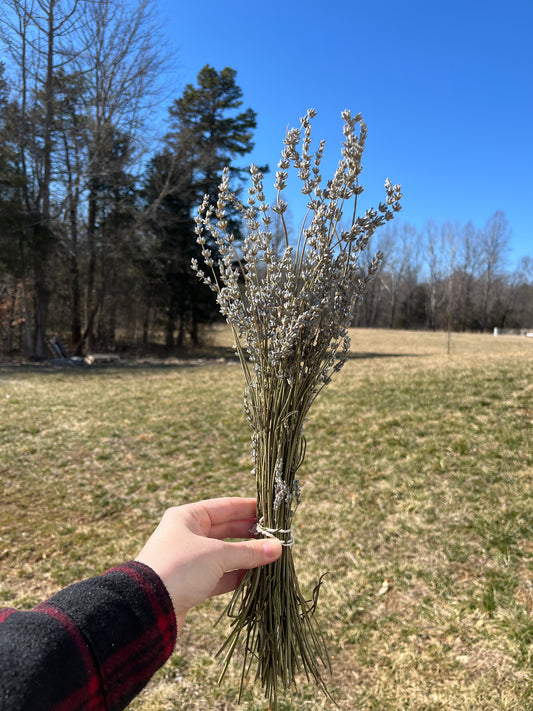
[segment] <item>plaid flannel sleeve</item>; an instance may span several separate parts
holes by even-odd
[[[69,586],[31,611],[0,610],[0,708],[4,711],[117,711],[124,708],[145,685],[156,670],[168,659],[175,645],[177,633],[175,616],[170,598],[160,578],[149,567],[137,562],[129,562],[114,568],[100,576]]]

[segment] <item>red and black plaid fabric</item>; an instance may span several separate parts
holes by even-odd
[[[159,577],[149,567],[137,562],[129,562],[114,568],[102,575],[73,585],[61,591],[31,611],[0,610],[0,710],[5,711],[118,711],[124,708],[145,685],[152,675],[170,656],[176,641],[176,621],[170,597]]]

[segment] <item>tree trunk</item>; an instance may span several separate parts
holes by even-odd
[[[185,326],[185,320],[182,314],[179,319],[178,333],[177,338],[176,345],[178,349],[183,349],[185,342],[186,331]]]
[[[48,271],[50,267],[49,262],[51,238],[50,199],[50,189],[52,169],[51,159],[52,155],[52,132],[53,106],[54,40],[55,36],[54,19],[55,0],[51,0],[48,11],[47,58],[45,89],[45,117],[43,129],[43,175],[41,203],[41,224],[38,228],[37,239],[38,247],[35,266],[35,300],[33,352],[33,357],[38,360],[43,360],[46,356],[44,340],[46,336],[50,290],[47,283],[49,276]]]
[[[490,293],[491,293],[492,279],[490,268],[489,268],[486,275],[485,280],[483,294],[482,310],[481,325],[481,332],[483,333],[486,328],[488,317],[488,308]]]
[[[173,317],[169,313],[167,317],[166,328],[166,335],[165,342],[166,348],[169,353],[173,351],[174,347],[174,336],[175,322]]]
[[[149,336],[150,314],[150,309],[149,305],[146,305],[145,308],[143,321],[142,344],[143,348],[147,348],[149,343]]]
[[[70,280],[71,302],[71,343],[75,350],[75,355],[81,355],[81,343],[82,339],[81,320],[81,294],[79,269],[77,255],[73,254],[70,261]]]
[[[97,308],[94,302],[95,279],[96,273],[96,242],[95,238],[96,226],[97,198],[94,190],[91,190],[89,196],[87,226],[87,243],[89,258],[87,273],[86,306],[87,312],[85,332],[82,337],[81,347],[83,348],[86,342],[89,350],[93,348],[94,342],[94,333],[93,326]]]
[[[42,360],[46,359],[45,340],[48,314],[49,294],[49,290],[47,286],[45,272],[44,268],[37,268],[35,276],[34,318],[33,348],[31,354],[31,358],[35,360]]]
[[[22,294],[24,317],[26,338],[27,350],[29,356],[32,352],[32,342],[29,313],[26,292],[24,281],[24,278],[21,283],[22,285]]]

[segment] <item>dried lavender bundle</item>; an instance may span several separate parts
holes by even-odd
[[[367,130],[360,114],[354,117],[345,110],[341,157],[332,179],[323,188],[320,167],[325,145],[323,140],[311,154],[311,121],[316,112],[309,110],[298,128],[287,131],[274,185],[278,195],[274,205],[266,203],[261,172],[252,165],[248,201],[244,205],[230,189],[228,170],[224,171],[215,207],[206,195],[196,218],[196,231],[208,275],[193,261],[198,277],[216,291],[219,308],[231,327],[246,382],[244,397],[245,414],[252,429],[252,456],[257,488],[257,535],[280,538],[285,549],[276,563],[248,572],[226,610],[231,620],[231,631],[221,651],[225,656],[222,677],[240,640],[245,643],[240,691],[253,666],[272,709],[277,708],[279,694],[295,687],[299,672],[312,679],[327,694],[322,672],[330,668],[327,650],[314,614],[320,587],[319,581],[309,601],[300,590],[293,562],[294,518],[300,499],[300,485],[296,476],[305,456],[304,421],[316,396],[347,360],[350,344],[348,332],[356,304],[363,296],[367,284],[380,265],[379,252],[365,269],[359,259],[374,231],[400,209],[401,187],[385,181],[385,202],[357,218],[356,202],[363,189],[358,180]],[[296,245],[291,245],[284,218],[287,206],[282,197],[291,167],[295,168],[302,183],[301,192],[308,197],[307,212]],[[238,247],[228,229],[227,206],[238,209],[247,226],[247,236]],[[280,216],[286,242],[281,253],[275,250],[272,231],[273,212]],[[350,211],[350,225],[342,227],[343,214]],[[208,245],[206,232],[217,246],[212,251]]]

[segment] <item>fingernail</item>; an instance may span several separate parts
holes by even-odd
[[[279,541],[269,540],[265,540],[263,543],[263,552],[265,556],[268,560],[272,561],[278,558],[281,552],[281,545]]]

